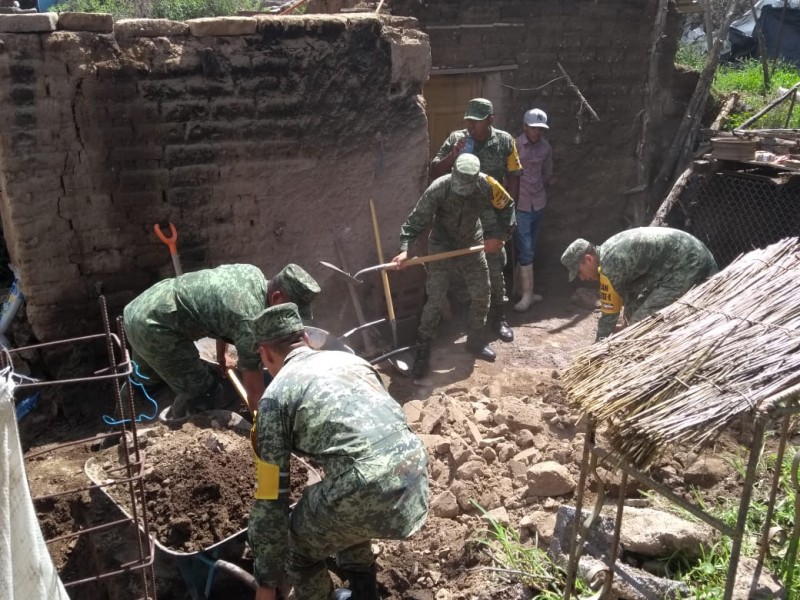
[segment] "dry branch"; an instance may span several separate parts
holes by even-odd
[[[584,107],[587,109],[595,120],[600,121],[599,117],[578,88],[571,79],[563,67],[560,62],[557,61],[557,65],[560,70],[567,81],[568,86],[576,93],[580,100],[583,108]]]
[[[727,99],[724,104],[718,115],[710,127],[711,130],[720,130],[724,125],[731,113],[734,109],[739,99],[739,92],[733,92]]]
[[[686,186],[693,173],[694,163],[691,163],[678,179],[667,197],[661,205],[655,215],[650,224],[652,226],[665,226],[667,216],[676,202],[677,202]]]

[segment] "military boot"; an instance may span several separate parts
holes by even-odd
[[[501,340],[505,342],[509,342],[513,341],[514,337],[513,331],[507,322],[502,306],[495,306],[491,308],[490,319],[491,327],[492,331],[496,333]]]
[[[370,572],[351,572],[349,579],[349,587],[352,593],[351,600],[380,600],[377,585],[376,571],[374,567]]]
[[[430,364],[430,340],[424,339],[420,339],[417,343],[416,355],[411,369],[411,373],[414,379],[419,379],[425,376],[429,372]]]
[[[466,350],[476,357],[490,362],[494,362],[496,358],[495,352],[488,346],[479,330],[471,330],[468,335],[466,343]]]

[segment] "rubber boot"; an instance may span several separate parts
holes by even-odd
[[[355,572],[351,572],[349,580],[349,588],[352,593],[351,600],[380,600],[378,593],[376,573],[375,568],[370,571],[365,573]]]
[[[425,376],[429,372],[430,364],[430,340],[424,339],[419,339],[417,342],[416,356],[411,369],[412,378],[419,379]]]
[[[480,330],[471,330],[467,336],[466,347],[467,351],[476,357],[490,362],[494,362],[496,358],[496,354],[488,345],[484,340]]]
[[[532,296],[532,302],[534,303],[539,302],[543,300],[542,296],[534,292],[534,287],[535,289],[534,282],[535,280],[533,267],[531,265],[531,271],[530,275],[531,279],[531,284],[530,284]]]
[[[514,305],[514,310],[518,312],[523,312],[527,311],[533,302],[533,265],[518,266],[520,277],[520,289],[522,293],[522,296],[519,302]]]
[[[504,343],[513,341],[514,337],[513,331],[507,322],[502,306],[493,306],[490,311],[491,327],[492,329]]]

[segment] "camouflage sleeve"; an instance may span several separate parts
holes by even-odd
[[[256,424],[257,464],[258,483],[255,502],[250,514],[248,529],[248,538],[254,558],[254,574],[259,587],[276,587],[284,569],[284,560],[289,524],[289,465],[291,450],[288,422],[275,399],[265,397],[260,401]]]
[[[248,327],[243,329],[234,341],[237,353],[237,368],[241,370],[259,370],[261,362],[260,357],[258,352],[252,327]]]
[[[438,205],[438,194],[434,193],[432,185],[425,191],[415,207],[404,223],[401,228],[400,241],[400,251],[407,251],[411,243],[428,228],[431,224]]]
[[[441,160],[450,153],[459,136],[456,135],[456,132],[452,132],[445,140],[434,158],[434,161],[439,161]]]

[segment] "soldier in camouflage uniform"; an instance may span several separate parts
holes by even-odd
[[[371,539],[405,539],[423,527],[428,511],[427,455],[423,442],[409,430],[403,411],[386,390],[377,371],[364,360],[346,352],[311,350],[295,305],[290,303],[269,308],[253,319],[254,336],[259,345],[260,359],[274,377],[261,400],[251,438],[257,457],[258,482],[256,500],[250,514],[248,537],[253,552],[255,577],[259,587],[255,600],[272,600],[284,568],[298,600],[331,600],[334,591],[325,560],[335,555],[338,571],[350,584],[350,592],[337,591],[336,599],[378,600],[375,560],[371,550]],[[306,488],[296,506],[290,511],[290,456],[292,452],[310,459],[321,466],[325,479]]]
[[[633,323],[641,320],[674,302],[693,286],[705,280],[719,270],[714,257],[700,240],[683,231],[664,227],[640,227],[614,235],[598,248],[582,238],[574,241],[562,255],[561,262],[569,271],[570,282],[577,276],[582,280],[597,280],[600,284],[602,317],[599,322],[596,339],[601,340],[613,333],[623,306],[627,323]]]
[[[206,337],[217,338],[217,353],[220,369],[225,370],[225,350],[228,343],[235,344],[238,354],[238,364],[248,396],[249,405],[253,411],[264,389],[264,379],[259,363],[259,353],[254,349],[250,319],[269,306],[291,301],[299,303],[310,318],[310,303],[321,290],[312,277],[297,265],[290,264],[268,282],[261,270],[253,265],[233,264],[199,271],[164,280],[147,289],[124,308],[124,326],[143,385],[152,388],[160,382],[165,382],[177,396],[167,416],[171,419],[179,419],[191,413],[220,406],[222,390],[218,380],[200,358],[193,341]]]
[[[518,198],[520,186],[520,177],[523,172],[514,137],[510,134],[492,126],[493,116],[493,105],[489,100],[481,98],[469,100],[464,118],[465,129],[453,131],[444,142],[431,164],[431,177],[439,177],[449,172],[457,157],[463,153],[472,153],[479,158],[482,171],[505,186],[514,202]],[[486,258],[489,268],[491,287],[491,298],[490,321],[493,331],[504,341],[509,342],[513,340],[513,331],[508,325],[504,311],[504,305],[508,302],[503,272],[506,262],[505,250],[503,246],[496,252],[487,252]],[[485,230],[494,230],[493,222],[500,216],[489,207],[480,217]]]
[[[400,253],[392,260],[401,266],[406,259],[409,245],[430,226],[429,253],[435,253],[468,247],[484,243],[487,252],[497,251],[510,235],[514,220],[513,200],[498,182],[480,172],[480,162],[473,154],[464,154],[456,160],[451,174],[436,179],[426,190],[401,228]],[[459,275],[466,281],[470,298],[467,349],[476,356],[491,361],[496,357],[481,335],[481,330],[486,323],[491,293],[485,253],[481,252],[429,263],[426,284],[427,300],[420,319],[417,355],[412,369],[415,379],[424,376],[429,367],[430,345],[440,319],[442,307],[452,276]],[[483,230],[479,216],[488,208],[497,211],[497,219],[491,219],[492,229]]]

